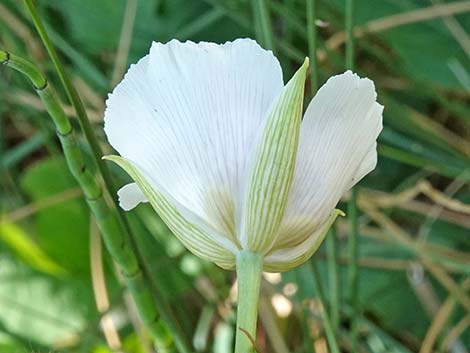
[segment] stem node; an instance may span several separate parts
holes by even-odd
[[[6,65],[9,63],[10,57],[10,53],[5,51],[6,52],[0,53],[2,59],[3,58],[4,58],[1,63],[1,64]]]

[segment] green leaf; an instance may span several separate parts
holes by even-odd
[[[32,341],[44,345],[53,345],[57,342],[75,338],[86,328],[89,320],[96,320],[96,312],[92,309],[94,305],[92,292],[88,281],[65,281],[42,275],[28,268],[16,259],[2,255],[0,265],[0,322],[4,327],[6,331],[23,338],[28,342]]]
[[[62,276],[66,271],[49,258],[29,237],[22,228],[14,224],[3,221],[0,228],[0,241],[4,242],[9,247],[24,261],[32,267],[42,272],[56,276]]]
[[[35,240],[40,247],[51,259],[70,273],[89,276],[89,212],[84,200],[80,198],[78,199],[67,200],[40,210],[34,215],[34,228]],[[71,175],[65,161],[61,158],[40,161],[25,172],[20,181],[22,188],[33,202],[41,202],[53,196],[78,186]]]

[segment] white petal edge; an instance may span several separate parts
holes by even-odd
[[[302,123],[295,171],[288,202],[278,238],[274,248],[277,249],[301,243],[311,236],[328,217],[343,195],[355,184],[375,167],[377,159],[376,140],[382,128],[382,106],[376,102],[376,92],[372,81],[348,71],[342,74],[332,77],[323,85],[309,104]]]
[[[144,194],[143,194],[136,182],[127,184],[120,188],[117,192],[119,200],[119,204],[122,209],[126,211],[129,211],[136,207],[139,204],[148,202],[148,200]]]
[[[360,165],[354,177],[353,177],[349,186],[347,189],[350,189],[358,182],[368,174],[376,168],[378,156],[377,151],[377,142],[374,143],[365,156]]]

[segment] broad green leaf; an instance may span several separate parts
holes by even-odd
[[[46,208],[41,209],[33,215],[33,220],[35,240],[41,249],[54,261],[70,273],[89,276],[89,211],[85,201],[81,198],[63,201]],[[53,196],[59,195],[65,191],[78,187],[75,181],[71,175],[65,162],[62,158],[43,160],[26,171],[21,179],[20,184],[33,203],[42,202]]]
[[[84,339],[87,335],[84,331],[90,321],[97,319],[91,287],[88,281],[61,280],[33,271],[15,258],[11,258],[3,254],[1,258],[0,275],[0,322],[4,327],[6,331],[23,338],[27,342],[36,342],[41,345],[53,346],[56,342],[79,338],[82,333]]]
[[[58,265],[47,256],[29,237],[23,229],[16,225],[3,220],[0,224],[0,242],[4,243],[16,253],[19,258],[23,259],[23,261],[32,267],[38,270],[54,276],[62,276],[66,271]]]

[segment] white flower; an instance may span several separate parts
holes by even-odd
[[[285,87],[279,62],[270,51],[263,50],[254,40],[239,39],[224,44],[184,42],[153,43],[149,54],[131,67],[123,80],[108,97],[105,115],[105,131],[111,144],[121,155],[108,157],[128,172],[135,182],[125,186],[118,192],[121,205],[126,211],[148,200],[173,232],[190,251],[225,268],[234,269],[237,255],[243,249],[263,254],[265,271],[283,271],[295,267],[307,260],[320,245],[328,229],[340,211],[334,209],[342,195],[375,167],[377,160],[376,139],[382,128],[382,106],[376,102],[374,83],[349,71],[329,79],[311,101],[301,122],[304,83],[308,59]]]

